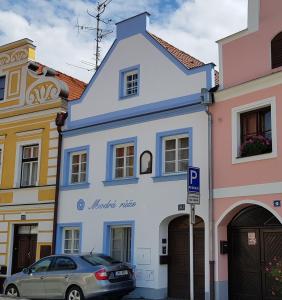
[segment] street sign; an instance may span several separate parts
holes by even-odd
[[[190,167],[188,168],[187,185],[187,193],[188,191],[187,198],[187,204],[200,204],[200,169],[195,167]]]
[[[200,194],[198,193],[194,193],[188,192],[187,197],[187,204],[200,204]]]
[[[187,178],[188,180],[187,184],[188,192],[196,192],[200,193],[200,169],[195,167],[189,167],[188,170],[188,174]]]

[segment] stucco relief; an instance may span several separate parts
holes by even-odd
[[[56,100],[59,98],[67,98],[68,94],[68,88],[65,83],[55,78],[51,71],[52,76],[48,76],[48,70],[43,70],[43,74],[39,75],[35,72],[30,70],[28,72],[31,77],[35,79],[35,80],[28,88],[26,92],[26,105],[32,105],[45,103],[49,101]]]
[[[10,63],[18,62],[20,61],[28,58],[28,50],[26,49],[20,49],[13,52],[3,53],[5,54],[0,55],[0,66],[6,65]]]

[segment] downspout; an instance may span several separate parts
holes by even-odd
[[[63,127],[68,114],[66,112],[62,112],[57,114],[56,120],[56,124],[58,133],[58,151],[57,160],[56,181],[56,186],[55,197],[54,210],[53,225],[53,229],[52,250],[52,254],[55,254],[56,245],[57,231],[57,226],[58,208],[59,194],[60,180],[61,164],[62,144],[62,127]]]
[[[210,277],[210,300],[215,300],[215,265],[214,242],[214,215],[213,192],[213,154],[212,131],[212,115],[209,110],[209,106],[214,102],[214,92],[218,89],[218,85],[209,90],[205,89],[202,89],[202,95],[203,103],[205,106],[205,111],[208,117],[208,155],[209,187],[209,255]]]

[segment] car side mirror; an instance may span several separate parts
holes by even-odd
[[[25,268],[21,271],[25,274],[30,274],[31,273],[29,268]]]

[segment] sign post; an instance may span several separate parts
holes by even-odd
[[[187,204],[190,204],[190,217],[189,234],[189,238],[190,260],[190,300],[194,300],[194,265],[193,232],[193,226],[195,223],[195,205],[199,205],[200,203],[200,169],[195,167],[189,167],[188,169],[187,180]]]

